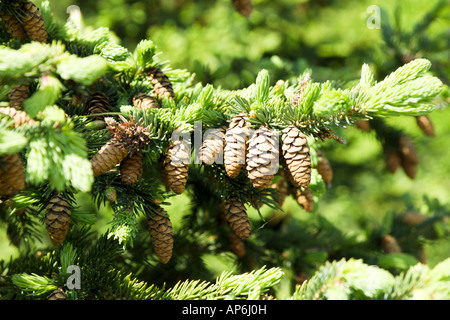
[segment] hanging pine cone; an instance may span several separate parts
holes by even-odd
[[[249,178],[252,182],[254,187],[258,189],[263,189],[269,186],[278,170],[279,161],[278,142],[275,135],[265,126],[257,130],[256,130],[249,143],[247,155],[247,169]]]
[[[23,110],[24,106],[24,100],[28,98],[29,96],[29,90],[28,86],[23,84],[19,84],[19,85],[14,86],[8,94],[9,99],[11,107],[16,109],[17,110]]]
[[[248,18],[251,14],[253,7],[251,0],[232,0],[232,2],[236,10],[243,16]]]
[[[237,257],[242,259],[246,254],[246,249],[245,244],[238,236],[233,233],[229,233],[228,236],[228,241],[230,251],[234,253]]]
[[[125,146],[116,139],[113,139],[104,145],[91,160],[92,170],[93,168],[94,177],[100,176],[113,168],[123,160],[128,155],[128,151]]]
[[[15,193],[20,191],[26,188],[26,184],[24,167],[21,160],[19,152],[14,154],[7,154],[0,156],[0,176],[2,181],[8,186],[13,189]]]
[[[67,234],[70,225],[71,219],[71,212],[70,205],[65,198],[59,195],[55,195],[50,201],[46,208],[46,215],[45,220],[46,226],[50,236],[51,242],[56,246],[63,242]]]
[[[26,32],[22,24],[14,15],[9,13],[4,10],[2,10],[1,15],[2,20],[7,30],[13,37],[22,41],[25,41],[28,37]]]
[[[431,137],[434,137],[435,135],[434,127],[432,122],[430,118],[426,115],[420,115],[422,116],[417,116],[416,119],[417,124],[424,134]]]
[[[210,165],[214,163],[222,163],[223,159],[223,155],[225,132],[225,128],[218,128],[220,129],[210,130],[207,133],[200,149],[200,161],[206,165]]]
[[[160,108],[160,106],[156,100],[156,99],[149,95],[144,93],[138,93],[132,98],[133,106],[141,110],[145,110],[153,108]]]
[[[225,138],[224,161],[226,171],[230,178],[236,178],[245,164],[247,149],[247,143],[249,135],[248,127],[250,123],[247,115],[243,112],[234,117],[230,123],[226,131]]]
[[[158,98],[162,98],[164,97],[174,99],[175,95],[173,89],[172,84],[169,79],[160,68],[156,67],[151,67],[153,68],[148,69],[148,75],[153,85],[154,90],[155,94]]]
[[[120,115],[122,123],[117,123],[114,119],[109,117],[105,118],[105,122],[108,124],[108,128],[115,136],[97,152],[91,160],[92,169],[95,177],[103,174],[110,170],[123,161],[127,155],[142,151],[142,149],[149,141],[147,129],[138,124],[135,123],[134,119],[128,121]]]
[[[52,292],[48,299],[49,300],[67,300],[67,296],[63,288],[58,288]]]
[[[394,173],[395,173],[400,165],[401,160],[398,152],[394,150],[390,150],[385,152],[386,161],[386,165],[389,172],[393,174]]]
[[[9,107],[0,107],[0,113],[6,114],[7,115],[14,119],[15,122],[14,127],[18,127],[24,124],[34,124],[35,120],[31,119],[25,111],[20,111],[15,108]]]
[[[190,150],[189,146],[185,141],[181,140],[177,140],[170,145],[167,150],[167,154],[164,163],[164,169],[168,184],[173,192],[180,194],[184,191],[187,182],[190,159]]]
[[[414,144],[410,137],[405,134],[402,134],[399,140],[399,148],[401,165],[404,171],[409,178],[414,179],[416,175],[417,167],[419,161],[417,152]]]
[[[0,178],[0,197],[7,196],[5,197],[11,196],[17,193],[12,187]]]
[[[391,235],[386,235],[382,237],[382,242],[381,244],[384,251],[389,254],[396,253],[401,253],[402,251],[401,247],[400,247],[396,238]]]
[[[120,164],[120,169],[121,179],[124,184],[129,185],[134,184],[141,177],[143,170],[143,152],[137,152],[127,156]]]
[[[319,151],[318,152],[318,162],[316,168],[318,172],[321,176],[325,184],[328,186],[331,184],[333,176],[333,171],[329,161],[326,157],[323,152]]]
[[[148,218],[148,224],[150,235],[154,250],[160,261],[165,264],[171,259],[173,248],[173,240],[174,242],[172,224],[168,215],[166,211],[162,208],[158,206],[156,209],[159,213],[152,212]]]
[[[300,206],[302,206],[305,211],[308,212],[312,212],[314,209],[314,204],[313,197],[311,189],[307,188],[302,191],[300,187],[298,187],[294,189],[292,194],[294,198]]]
[[[415,226],[420,224],[429,218],[425,215],[418,212],[412,211],[408,211],[403,214],[401,218],[401,222],[408,226]]]
[[[250,223],[244,204],[236,197],[231,197],[225,201],[224,205],[225,215],[227,221],[231,228],[238,237],[242,240],[247,240],[251,233],[251,227]]]
[[[41,13],[34,3],[30,1],[27,1],[22,4],[22,8],[26,11],[27,15],[23,21],[23,27],[31,41],[36,41],[46,43],[48,39],[48,35],[46,29],[44,20]]]
[[[86,102],[84,108],[84,113],[87,115],[92,115],[97,114],[106,113],[111,111],[110,101],[108,97],[105,93],[101,92],[95,92],[90,95],[90,96]],[[93,120],[104,120],[104,116],[96,116],[94,117],[89,117]]]
[[[370,122],[367,120],[357,120],[357,122],[356,127],[363,131],[370,131],[371,129]]]
[[[311,178],[311,166],[310,151],[305,134],[304,134],[297,128],[293,125],[291,125],[283,130],[282,141],[282,149],[284,161],[289,172],[293,180],[293,184],[297,186],[306,188],[309,186]]]

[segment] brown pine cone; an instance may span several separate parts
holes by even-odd
[[[101,92],[93,92],[89,97],[85,104],[84,109],[85,114],[90,115],[105,113],[110,112],[111,110],[110,101],[108,97],[105,93]],[[89,117],[93,120],[104,120],[104,116],[96,116],[94,117]]]
[[[271,186],[273,188],[277,190],[279,199],[274,197],[274,200],[281,208],[283,204],[285,199],[289,194],[289,185],[286,177],[284,171],[280,171],[280,179],[275,183]]]
[[[333,177],[333,171],[329,161],[326,157],[323,152],[319,151],[318,152],[318,162],[316,168],[318,172],[321,176],[325,184],[328,186],[331,184]]]
[[[220,128],[218,129],[210,130],[205,134],[205,138],[200,149],[200,160],[203,164],[210,165],[214,163],[223,163],[223,155],[225,132],[226,128]]]
[[[231,197],[225,201],[224,206],[225,216],[227,221],[231,228],[238,237],[242,240],[246,240],[250,237],[251,231],[251,227],[250,223],[244,204],[236,197]]]
[[[311,178],[311,166],[310,151],[306,137],[299,129],[292,125],[283,130],[282,141],[282,149],[284,161],[292,179],[292,183],[297,186],[306,188],[309,186]]]
[[[2,20],[7,30],[13,37],[22,41],[25,41],[28,37],[28,36],[21,22],[13,15],[9,13],[4,10],[2,10],[1,15]]]
[[[188,173],[190,160],[190,150],[189,146],[186,142],[181,140],[178,140],[171,143],[171,144],[168,148],[166,157],[164,161],[164,168],[167,179],[168,184],[173,192],[180,194],[185,190],[186,185],[188,177]]]
[[[36,41],[46,43],[48,39],[48,35],[46,29],[44,20],[41,13],[34,3],[30,1],[27,1],[22,4],[22,8],[26,10],[27,14],[23,21],[23,27],[31,41]]]
[[[226,131],[225,138],[224,161],[226,172],[232,178],[236,178],[245,165],[247,150],[247,143],[249,136],[249,132],[248,128],[249,124],[248,116],[244,113],[240,113],[232,119]]]
[[[174,242],[172,224],[168,215],[166,211],[162,208],[158,206],[157,210],[160,214],[152,212],[148,218],[148,224],[150,235],[154,250],[160,261],[165,264],[170,260],[172,256],[173,246],[173,240]]]
[[[401,253],[402,251],[401,247],[400,247],[396,238],[391,235],[387,234],[389,235],[385,235],[382,239],[382,243],[381,244],[384,251],[389,254],[396,253]]]
[[[172,84],[169,79],[160,68],[156,67],[153,67],[148,70],[148,75],[153,85],[154,91],[156,96],[160,98],[166,97],[169,98],[174,99],[175,97],[174,91],[172,85]]]
[[[65,198],[59,195],[52,198],[46,208],[46,215],[45,220],[46,226],[50,236],[53,245],[57,246],[63,242],[67,234],[70,225],[71,219],[71,212],[70,205]]]
[[[127,156],[120,164],[120,169],[121,179],[124,184],[130,185],[135,183],[141,177],[143,170],[143,152],[137,152]]]
[[[24,124],[34,124],[35,120],[31,119],[25,111],[20,111],[14,108],[10,107],[0,107],[0,112],[9,116],[15,120],[15,125],[13,126],[18,127]]]
[[[401,160],[400,157],[400,156],[397,151],[393,150],[390,150],[385,153],[386,161],[387,168],[390,173],[395,173],[400,165]]]
[[[278,170],[279,161],[278,142],[275,135],[266,127],[261,127],[260,129],[256,130],[249,143],[247,155],[247,170],[249,178],[252,182],[254,187],[258,189],[263,189],[269,186]]]
[[[232,0],[232,3],[237,11],[243,16],[248,18],[251,14],[253,7],[251,0]]]
[[[145,110],[153,108],[160,108],[160,106],[156,100],[156,99],[149,95],[144,93],[138,93],[132,98],[133,106],[139,109]]]
[[[7,154],[0,156],[0,174],[1,180],[15,192],[18,192],[26,188],[26,184],[24,167],[21,160],[19,152],[14,154]]]
[[[63,288],[59,288],[55,290],[54,290],[49,297],[48,300],[67,300],[67,296]]]
[[[424,134],[428,136],[433,137],[435,136],[435,132],[433,124],[430,118],[426,115],[420,115],[422,116],[417,116],[416,119],[417,124]]]
[[[128,150],[119,142],[114,138],[104,145],[91,160],[92,169],[95,177],[99,176],[107,172],[113,168],[123,160],[128,154]]]
[[[8,94],[9,99],[10,103],[10,107],[14,108],[17,110],[23,110],[24,106],[24,100],[26,100],[29,96],[29,90],[28,86],[23,84],[19,84],[19,85],[14,86]]]
[[[300,187],[298,187],[293,190],[293,194],[294,198],[300,206],[302,206],[305,211],[308,212],[312,212],[314,209],[314,204],[313,197],[311,189],[307,188],[302,191]]]

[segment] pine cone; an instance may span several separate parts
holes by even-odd
[[[9,116],[15,120],[15,125],[13,126],[18,127],[24,124],[34,124],[35,120],[31,119],[25,111],[20,111],[14,108],[10,107],[0,107],[0,112]]]
[[[22,41],[25,41],[28,37],[26,32],[21,22],[13,15],[7,12],[2,10],[1,15],[2,20],[7,30],[13,37]]]
[[[400,253],[402,252],[401,248],[398,243],[396,238],[390,235],[386,235],[382,238],[382,242],[381,244],[384,251],[389,254],[396,253]]]
[[[238,258],[242,258],[246,255],[246,251],[245,244],[238,236],[233,233],[229,233],[228,236],[229,243],[229,247],[230,251],[234,253]]]
[[[23,9],[27,10],[27,17],[23,21],[23,26],[27,34],[31,41],[36,41],[46,43],[48,39],[48,35],[46,29],[44,20],[38,8],[31,1],[27,1],[22,4]]]
[[[401,160],[398,152],[394,150],[390,150],[385,153],[386,161],[387,168],[390,173],[395,173],[400,165]]]
[[[303,207],[303,209],[307,212],[312,212],[314,209],[314,204],[313,197],[311,189],[307,188],[302,191],[300,187],[298,187],[294,189],[292,194],[299,205]]]
[[[88,99],[85,104],[84,110],[85,114],[90,115],[105,113],[110,112],[111,110],[110,101],[108,97],[105,93],[101,92],[93,92]],[[94,117],[89,117],[93,120],[104,120],[104,116],[96,116]]]
[[[0,176],[2,181],[8,186],[16,193],[26,188],[26,184],[24,167],[21,160],[19,152],[14,154],[7,154],[0,156]]]
[[[250,123],[249,122],[246,113],[241,113],[234,117],[226,131],[225,139],[224,160],[225,168],[228,175],[232,178],[236,178],[245,164],[247,149],[247,143],[249,135],[248,127]]]
[[[318,172],[321,176],[326,185],[329,186],[331,183],[333,176],[333,171],[329,161],[323,153],[324,152],[318,151],[318,162],[316,168]]]
[[[29,90],[28,86],[23,84],[19,84],[19,85],[14,86],[11,90],[8,95],[10,103],[10,106],[15,109],[20,110],[24,108],[24,100],[28,98],[29,96]]]
[[[149,95],[144,93],[137,93],[133,98],[132,100],[134,107],[144,110],[154,108],[160,108],[160,106],[156,100],[156,99]]]
[[[174,242],[172,224],[170,220],[166,211],[162,207],[157,207],[157,210],[160,214],[152,212],[148,220],[148,224],[150,235],[154,250],[160,261],[165,264],[171,259],[173,248],[173,240]]]
[[[422,116],[417,116],[416,119],[417,124],[424,134],[428,136],[433,137],[435,136],[435,133],[433,123],[432,123],[430,118],[426,115],[420,115]]]
[[[175,96],[172,85],[169,79],[163,72],[160,68],[156,67],[155,67],[148,69],[148,74],[151,81],[153,85],[154,91],[157,97],[161,98],[165,97],[173,99],[175,98]]]
[[[167,179],[168,184],[171,190],[180,195],[184,190],[187,182],[190,159],[190,152],[189,145],[185,141],[179,140],[172,143],[168,148],[166,157],[164,161],[164,168]]]
[[[67,234],[70,225],[71,219],[71,211],[70,206],[66,199],[59,195],[57,195],[51,199],[49,203],[46,208],[46,215],[45,220],[46,226],[50,236],[52,243],[56,246],[63,242]]]
[[[371,129],[370,122],[367,120],[357,120],[357,122],[356,127],[363,131],[370,131]]]
[[[401,218],[402,223],[403,223],[408,226],[415,226],[423,222],[429,218],[425,215],[418,212],[410,211],[408,211],[403,214]]]
[[[283,130],[282,141],[282,149],[284,161],[292,179],[292,183],[297,186],[306,188],[309,186],[311,178],[311,166],[310,151],[306,137],[301,131],[291,124],[290,126]]]
[[[48,300],[67,300],[67,296],[65,292],[62,288],[57,288],[59,289],[54,290],[49,297]]]
[[[400,162],[404,171],[409,178],[414,179],[416,175],[417,167],[419,160],[417,152],[414,144],[412,140],[405,133],[400,137],[399,144],[400,158]]]
[[[251,233],[251,227],[250,223],[244,204],[240,202],[240,200],[236,197],[231,197],[225,201],[225,216],[227,221],[231,228],[238,237],[242,240],[247,240]]]
[[[220,129],[210,130],[207,133],[200,149],[200,161],[206,165],[210,165],[214,163],[223,163],[223,155],[225,132],[226,128],[218,128]]]
[[[143,170],[143,152],[137,152],[127,156],[120,164],[120,171],[122,182],[127,185],[133,184],[141,177]]]
[[[117,191],[112,187],[108,187],[105,191],[105,197],[108,202],[113,203],[117,200]]]
[[[256,130],[249,143],[247,155],[247,169],[249,178],[252,182],[254,187],[258,189],[263,189],[268,187],[271,183],[278,169],[279,162],[278,141],[273,133],[266,127],[261,127],[260,129]]]
[[[113,139],[104,145],[91,160],[92,170],[93,168],[94,177],[100,176],[113,168],[123,160],[128,155],[128,151],[125,146],[113,138]]]
[[[251,0],[232,0],[232,2],[236,10],[243,16],[248,18],[251,14],[253,7]]]

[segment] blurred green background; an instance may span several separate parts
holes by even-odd
[[[413,57],[425,57],[433,63],[431,71],[447,85],[450,72],[449,54],[450,24],[450,9],[448,4],[433,15],[433,22],[421,28],[421,23],[427,21],[425,15],[440,2],[415,0],[399,1],[379,0],[375,1],[291,0],[270,1],[266,0],[253,0],[253,11],[249,19],[237,14],[230,0],[200,1],[176,0],[144,1],[122,0],[88,1],[61,0],[49,2],[58,21],[68,20],[70,5],[79,6],[86,26],[110,28],[115,34],[118,42],[131,50],[144,38],[153,40],[161,53],[162,60],[168,60],[173,69],[186,69],[196,75],[195,82],[209,83],[229,89],[241,88],[250,84],[262,68],[269,69],[273,83],[278,79],[295,79],[305,71],[311,72],[314,81],[349,81],[358,79],[363,62],[369,64],[379,80]],[[386,120],[390,124],[411,134],[420,155],[419,172],[413,181],[399,169],[394,175],[387,172],[381,145],[373,132],[366,133],[354,128],[341,129],[338,133],[348,141],[344,146],[335,142],[326,142],[323,148],[334,170],[333,184],[320,199],[316,213],[304,212],[291,197],[283,205],[285,213],[306,226],[312,226],[319,221],[325,221],[344,234],[359,241],[365,241],[370,231],[379,227],[389,213],[401,213],[413,208],[429,214],[423,195],[447,205],[450,198],[450,112],[445,103],[440,103],[437,110],[430,115],[437,137],[431,138],[423,135],[412,116]],[[423,240],[427,261],[431,266],[450,256],[450,244],[448,235],[434,241]],[[176,230],[187,210],[188,194],[171,198],[172,205],[167,208]],[[215,275],[235,267],[235,256],[204,256],[206,262]],[[381,25],[385,30],[368,28],[367,20],[370,15],[366,10],[371,4],[382,8]],[[16,254],[16,249],[8,243],[4,230],[0,228],[0,260]],[[112,213],[108,206],[100,209],[98,232],[106,230]],[[264,223],[254,208],[248,208],[256,234]],[[90,210],[97,210],[86,195],[80,195],[80,204]],[[262,215],[269,220],[274,212],[269,208],[263,206]]]

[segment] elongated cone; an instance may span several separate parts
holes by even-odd
[[[236,178],[245,165],[247,149],[247,142],[249,138],[249,121],[246,113],[240,113],[232,119],[226,131],[225,140],[224,159],[225,169],[230,178]]]
[[[247,18],[251,15],[253,7],[251,0],[232,0],[232,2],[236,10],[242,15]]]
[[[31,41],[36,41],[46,43],[48,39],[48,36],[44,20],[41,13],[34,3],[30,1],[25,1],[22,6],[26,10],[27,14],[23,21],[23,26],[27,34]]]
[[[398,152],[394,150],[390,150],[385,152],[386,162],[387,168],[390,173],[395,173],[400,165],[401,160]]]
[[[19,85],[14,86],[8,94],[10,105],[12,108],[16,108],[18,110],[23,110],[24,104],[24,100],[28,98],[29,96],[29,89],[27,85],[23,84],[19,84]]]
[[[256,130],[249,143],[247,155],[247,169],[249,178],[252,182],[254,187],[258,189],[263,189],[269,186],[278,170],[279,162],[278,140],[274,134],[265,126],[257,130]]]
[[[58,288],[52,292],[48,299],[49,300],[67,300],[67,296],[63,288]]]
[[[21,111],[11,107],[0,107],[0,113],[6,114],[7,115],[14,119],[15,122],[14,127],[18,127],[24,124],[31,124],[35,123],[35,120],[31,119],[25,111]]]
[[[229,247],[230,251],[234,253],[238,258],[242,258],[246,255],[246,251],[245,244],[238,236],[233,233],[229,233],[228,235]]]
[[[225,128],[220,128],[218,129],[208,130],[205,134],[205,138],[200,149],[200,159],[203,164],[210,165],[214,163],[223,163],[223,152],[225,141],[224,143],[225,133]]]
[[[105,144],[91,160],[92,170],[93,168],[94,177],[100,176],[113,168],[118,164],[122,162],[128,154],[128,150],[119,142],[114,138]]]
[[[5,183],[5,187],[9,186],[14,192],[18,192],[26,188],[26,184],[24,167],[21,160],[19,152],[12,154],[7,154],[0,156],[0,179]]]
[[[284,161],[292,179],[292,183],[297,186],[306,188],[309,186],[311,178],[311,166],[310,151],[305,134],[302,133],[299,129],[292,125],[283,130],[282,141],[282,150]]]
[[[300,206],[302,206],[304,210],[308,212],[312,212],[314,210],[314,206],[313,197],[311,189],[307,188],[302,191],[300,187],[296,187],[298,188],[295,188],[293,194],[294,198]]]
[[[156,96],[160,98],[166,97],[172,99],[176,98],[175,97],[175,96],[172,84],[169,78],[164,73],[160,68],[156,67],[153,67],[148,70],[148,75],[153,85],[154,91]]]
[[[133,106],[134,106],[139,109],[145,110],[155,108],[160,108],[160,106],[156,100],[156,99],[149,95],[144,93],[138,93],[132,98]]]
[[[150,235],[154,250],[160,261],[165,264],[171,259],[173,250],[173,240],[174,242],[172,224],[168,215],[166,211],[162,208],[158,206],[157,210],[160,214],[153,212],[150,215],[148,219],[148,224]]]
[[[323,152],[319,151],[318,152],[318,162],[316,168],[318,172],[322,177],[323,180],[328,187],[331,183],[333,178],[333,171],[330,163],[328,159],[324,154]]]
[[[137,152],[127,156],[120,164],[120,169],[121,179],[124,184],[130,185],[136,183],[141,176],[143,171],[143,152]]]
[[[412,211],[408,211],[403,214],[401,218],[402,223],[403,223],[408,226],[415,226],[423,222],[429,218],[425,215],[418,212]]]
[[[13,15],[3,10],[2,9],[1,16],[2,20],[7,30],[13,37],[22,41],[25,41],[28,37],[28,36],[21,22]]]
[[[164,161],[164,168],[168,183],[172,191],[180,195],[185,189],[188,177],[188,173],[190,160],[190,150],[189,146],[185,141],[181,140],[177,140],[172,143],[168,148],[166,157]]]
[[[426,115],[420,115],[422,116],[417,116],[416,119],[417,124],[424,134],[428,136],[433,137],[435,136],[435,132],[433,124],[430,118]]]
[[[381,245],[384,251],[389,254],[396,253],[401,253],[402,251],[401,247],[400,247],[396,238],[391,235],[388,234],[388,235],[383,236]]]
[[[108,97],[105,93],[99,91],[91,94],[85,104],[84,109],[85,114],[89,115],[93,115],[97,114],[106,113],[111,111],[111,107],[109,98]],[[95,120],[104,120],[104,116],[97,116],[93,117],[90,117],[90,119]]]
[[[403,134],[400,138],[399,142],[400,160],[401,165],[404,171],[409,178],[414,179],[416,175],[417,171],[417,166],[419,162],[418,154],[414,144],[410,137],[405,134]]]
[[[51,199],[46,207],[46,213],[45,220],[46,226],[50,236],[51,242],[56,246],[63,242],[67,234],[70,225],[71,219],[71,212],[70,205],[65,198],[59,195],[56,195]]]
[[[251,227],[250,223],[244,204],[236,197],[231,197],[225,201],[224,207],[226,219],[231,228],[238,237],[242,240],[247,240],[251,233]]]

